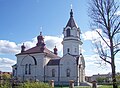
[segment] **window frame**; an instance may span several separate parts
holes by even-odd
[[[31,74],[31,64],[29,64],[29,74]]]
[[[66,69],[66,77],[70,77],[70,69]]]
[[[66,35],[68,38],[71,34],[70,29],[69,27],[66,31]]]
[[[55,69],[52,69],[52,77],[55,77]]]
[[[28,64],[25,64],[25,74],[29,73],[27,72]]]

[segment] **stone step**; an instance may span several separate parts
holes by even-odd
[[[80,86],[92,86],[92,83],[86,82],[82,82],[81,81]]]

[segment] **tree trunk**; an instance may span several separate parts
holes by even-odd
[[[112,76],[113,88],[118,88],[116,79],[115,75],[116,76],[115,66],[114,61],[113,61],[111,65],[112,71]]]
[[[111,57],[111,64],[112,72],[112,76],[113,88],[118,88],[116,78],[116,73],[115,60],[114,51],[113,53],[114,50],[112,37],[110,31],[108,31],[109,33],[110,45]],[[111,30],[109,28],[108,26],[108,30]]]

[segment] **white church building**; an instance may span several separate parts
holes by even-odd
[[[53,52],[48,49],[45,45],[44,38],[41,32],[37,39],[37,45],[27,50],[26,51],[24,43],[21,47],[21,52],[18,54],[16,54],[17,59],[17,63],[13,66],[12,65],[13,71],[13,78],[15,78],[20,81],[32,80],[35,81],[37,80],[45,82],[52,80],[54,80],[54,81],[56,85],[59,84],[67,85],[69,82],[69,80],[74,80],[76,86],[77,85],[81,85],[79,84],[85,81],[85,63],[84,58],[82,54],[81,49],[82,42],[80,38],[80,34],[81,34],[80,30],[75,21],[73,17],[73,13],[72,8],[70,12],[70,17],[66,26],[64,27],[63,32],[64,37],[62,42],[63,46],[63,55],[62,57],[58,56],[57,51],[57,45],[53,50]]]

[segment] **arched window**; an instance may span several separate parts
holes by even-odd
[[[67,29],[66,34],[67,37],[71,36],[70,35],[70,29]]]
[[[55,77],[55,69],[52,69],[52,77]]]
[[[66,72],[66,77],[70,77],[70,69],[67,69]]]
[[[29,74],[31,74],[31,64],[29,64]]]
[[[68,54],[70,51],[69,47],[67,50]]]
[[[27,74],[27,70],[28,64],[26,64],[25,67],[25,74]]]

